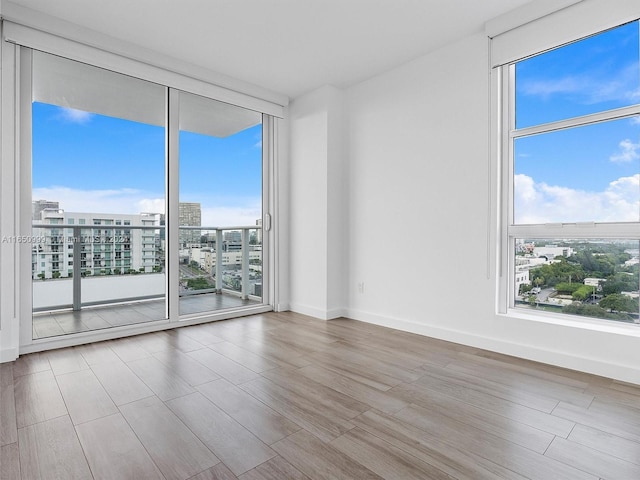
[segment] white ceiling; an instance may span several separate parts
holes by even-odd
[[[485,21],[530,2],[527,0],[54,0],[12,0],[16,4],[70,21],[100,32],[286,95],[292,98],[326,84],[346,87],[404,63],[473,33],[481,32]]]

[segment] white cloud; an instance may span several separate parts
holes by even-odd
[[[223,206],[219,207],[203,208],[201,212],[202,220],[202,225],[213,227],[238,226],[252,226],[256,224],[256,220],[261,219],[261,207],[259,203],[254,206]]]
[[[635,103],[640,97],[640,91],[637,87],[637,64],[633,64],[614,72],[605,72],[605,74],[592,73],[556,78],[524,81],[520,83],[521,92],[526,95],[538,96],[546,100],[550,97],[557,94],[578,96],[583,104],[592,104],[609,101],[622,101]]]
[[[521,86],[521,91],[526,95],[539,96],[545,98],[545,99],[552,95],[560,93],[564,94],[581,92],[585,90],[584,82],[576,77],[566,77],[561,79],[543,80],[523,82]]]
[[[142,200],[138,201],[137,206],[139,212],[152,213],[165,213],[165,198],[143,198]]]
[[[89,122],[93,118],[94,114],[84,111],[71,108],[60,107],[59,112],[59,117],[64,120],[68,122],[73,123],[84,124]]]
[[[96,190],[82,190],[59,186],[33,188],[32,198],[58,201],[61,209],[71,212],[111,213],[132,214],[143,212],[149,212],[163,202],[157,200],[160,195],[129,188]],[[163,213],[163,209],[156,213]]]
[[[634,143],[628,139],[624,139],[619,144],[620,150],[617,154],[610,156],[610,161],[617,163],[629,163],[636,160],[640,159],[640,143]]]
[[[514,176],[514,199],[517,224],[532,224],[566,222],[578,222],[593,221],[602,222],[625,221],[638,221],[640,209],[640,173],[630,177],[622,177],[610,183],[604,191],[594,192],[574,189],[542,183],[537,183],[527,175],[520,174]]]

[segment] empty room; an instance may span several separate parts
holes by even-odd
[[[111,0],[0,0],[0,480],[149,479],[203,480],[426,479],[638,480],[640,474],[640,4],[635,0]]]

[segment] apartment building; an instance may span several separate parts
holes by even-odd
[[[32,261],[32,279],[37,280],[72,277],[74,272],[74,263],[79,262],[80,271],[82,276],[92,275],[96,276],[103,275],[138,273],[148,273],[161,269],[160,229],[140,227],[159,227],[159,220],[157,214],[114,214],[79,212],[69,212],[55,208],[44,208],[40,213],[40,218],[32,223],[44,227],[33,227]],[[74,258],[74,243],[79,243],[79,258]]]

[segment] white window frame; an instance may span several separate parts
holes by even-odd
[[[515,307],[515,282],[516,270],[515,240],[519,238],[546,239],[552,240],[561,238],[582,239],[640,239],[640,222],[619,222],[611,223],[589,222],[574,222],[518,225],[514,223],[514,144],[517,139],[533,135],[542,134],[632,117],[640,114],[640,103],[631,106],[603,111],[592,114],[516,129],[515,118],[515,64],[527,57],[513,60],[506,64],[495,66],[492,71],[492,96],[499,99],[493,113],[493,125],[497,125],[497,141],[494,145],[494,154],[499,158],[499,219],[497,313],[510,316],[544,321],[572,326],[602,326],[619,330],[639,330],[637,325],[620,323],[610,320],[566,314],[560,314]],[[589,36],[597,34],[635,20],[628,19],[617,25],[607,25],[589,35],[574,38],[572,42],[579,41]],[[546,48],[526,56],[530,57],[549,49]]]

